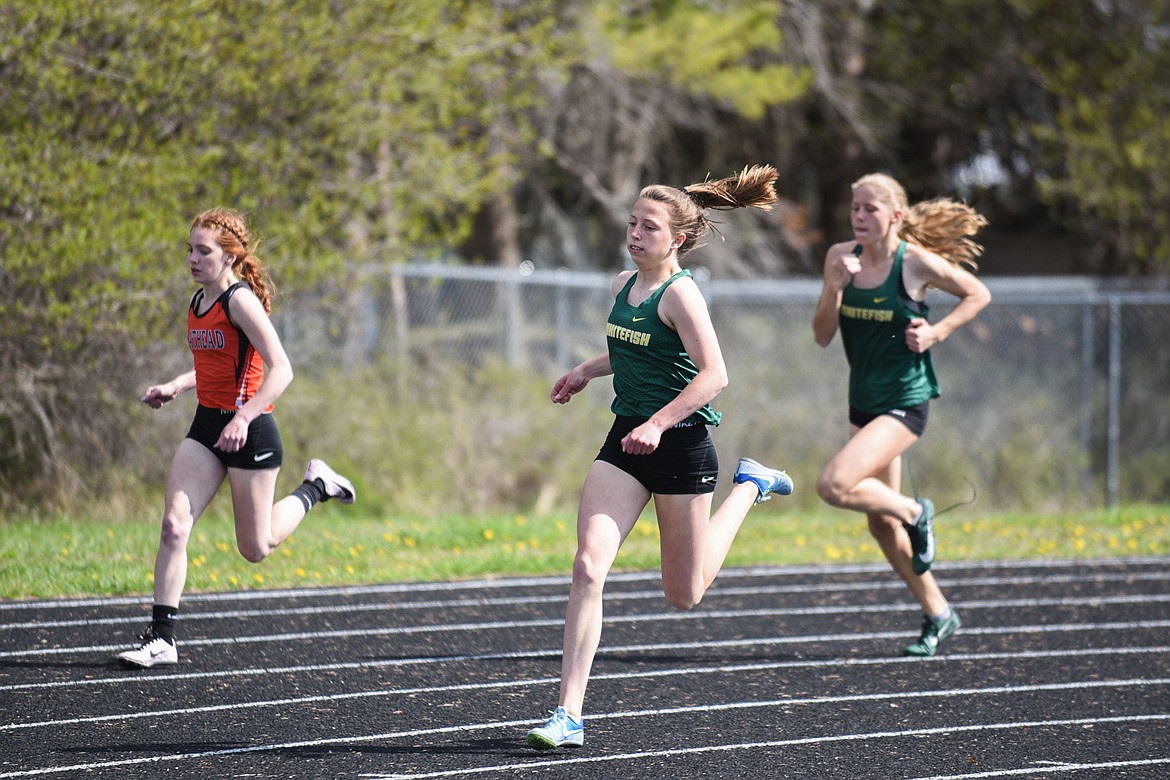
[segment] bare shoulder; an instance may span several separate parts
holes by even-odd
[[[857,241],[849,240],[836,243],[830,246],[826,254],[827,257],[834,257],[846,253],[851,253],[857,245]]]
[[[611,294],[616,296],[629,280],[637,271],[632,270],[625,270],[618,273],[611,282]]]
[[[907,243],[907,247],[903,258],[904,268],[917,277],[927,281],[940,275],[946,275],[954,266],[941,256],[913,243]]]
[[[672,282],[663,293],[659,308],[659,314],[665,323],[677,330],[678,323],[682,321],[709,320],[706,302],[696,281],[691,277],[681,277]]]

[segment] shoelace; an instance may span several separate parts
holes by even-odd
[[[163,638],[153,633],[153,624],[148,624],[142,632],[139,637],[142,646],[148,645],[154,641]]]

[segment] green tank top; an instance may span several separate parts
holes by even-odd
[[[849,403],[851,407],[870,414],[881,414],[894,409],[917,405],[940,395],[930,353],[913,353],[905,346],[905,331],[911,318],[927,317],[929,310],[925,302],[919,303],[909,298],[902,281],[903,260],[907,244],[904,240],[898,247],[890,273],[884,282],[876,288],[860,289],[850,283],[843,292],[839,316],[839,327],[850,370]],[[853,254],[860,255],[861,246],[856,246]]]
[[[634,273],[616,297],[607,321],[606,332],[615,396],[611,409],[615,415],[648,419],[678,396],[698,373],[697,367],[687,354],[678,334],[667,326],[658,316],[658,306],[664,291],[677,279],[691,276],[690,270],[683,270],[671,277],[638,306],[628,304],[628,294],[637,277]],[[722,415],[707,405],[690,416],[685,422],[718,425]]]

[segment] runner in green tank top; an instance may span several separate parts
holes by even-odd
[[[851,213],[854,239],[831,246],[825,259],[823,287],[812,322],[816,343],[825,348],[839,329],[850,368],[849,395],[850,440],[824,467],[817,484],[818,495],[830,505],[866,513],[869,530],[924,612],[920,639],[903,649],[907,655],[930,656],[961,623],[929,570],[935,558],[934,505],[928,498],[912,498],[900,492],[902,457],[925,431],[929,401],[940,394],[929,349],[975,317],[990,301],[989,289],[963,266],[974,267],[981,248],[970,239],[987,221],[968,206],[943,198],[909,206],[902,186],[888,175],[870,174],[854,183]],[[927,320],[926,291],[930,286],[954,295],[959,301],[949,314],[933,324]]]
[[[775,201],[775,168],[755,165],[734,177],[692,185],[684,189],[655,184],[643,189],[627,221],[627,248],[637,270],[620,272],[610,286],[615,301],[606,325],[607,351],[578,365],[554,382],[550,400],[566,404],[594,378],[613,375],[615,421],[584,482],[577,519],[578,543],[566,613],[559,704],[548,722],[528,732],[527,743],[536,750],[581,745],[584,740],[583,705],[586,686],[602,630],[602,596],[605,580],[621,546],[652,498],[661,532],[662,585],[668,602],[679,610],[697,605],[715,578],[749,509],[772,494],[787,495],[793,490],[787,474],[746,458],[739,460],[730,493],[712,514],[718,459],[707,427],[721,420],[710,404],[729,381],[720,348],[700,287],[678,263],[712,230],[706,209],[767,208]]]

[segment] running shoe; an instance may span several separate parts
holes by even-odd
[[[154,634],[152,627],[148,626],[140,637],[141,643],[139,647],[116,654],[115,658],[128,665],[143,668],[149,668],[161,665],[173,665],[178,663],[178,656],[176,644],[160,636]]]
[[[551,718],[542,726],[530,730],[527,735],[527,743],[531,748],[539,750],[547,750],[562,747],[582,747],[584,740],[584,728],[583,719],[579,722],[574,720],[563,707],[558,707],[553,713]]]
[[[323,460],[313,459],[309,461],[303,480],[310,482],[319,479],[323,486],[326,500],[331,498],[339,500],[343,504],[354,504],[356,493],[353,485],[349,480],[333,471]]]
[[[923,616],[922,631],[918,641],[904,648],[903,654],[914,656],[933,656],[936,652],[941,641],[952,635],[961,625],[958,613],[952,608],[951,614],[948,618],[937,620],[927,616]]]
[[[759,489],[760,493],[756,500],[757,504],[770,499],[771,495],[790,495],[793,490],[793,482],[786,472],[769,468],[749,458],[740,458],[732,481],[737,484],[749,481],[753,482]]]
[[[911,539],[913,549],[912,562],[914,572],[918,575],[926,573],[931,567],[934,561],[936,553],[936,539],[933,522],[935,512],[933,503],[929,498],[918,497],[917,500],[922,509],[922,513],[916,524],[902,523]]]

